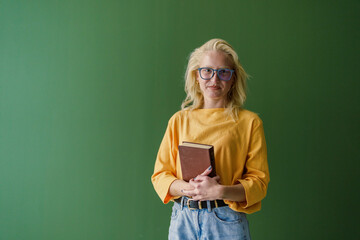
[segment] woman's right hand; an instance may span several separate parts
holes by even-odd
[[[187,195],[183,193],[183,190],[194,190],[194,187],[189,183],[183,180],[177,179],[170,185],[169,191],[170,195],[174,197],[181,196],[185,196]]]

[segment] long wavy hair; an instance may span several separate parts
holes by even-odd
[[[235,119],[238,117],[238,113],[241,109],[246,99],[246,81],[248,76],[240,63],[238,56],[231,45],[224,40],[220,39],[211,39],[200,47],[195,49],[190,55],[185,75],[185,87],[186,97],[182,103],[181,108],[192,110],[201,108],[204,104],[204,98],[199,85],[197,82],[197,69],[200,67],[199,64],[204,54],[209,51],[220,51],[225,53],[231,61],[235,71],[233,75],[233,84],[227,95],[226,108],[227,115],[228,114]]]

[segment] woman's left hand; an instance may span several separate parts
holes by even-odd
[[[208,200],[212,200],[221,199],[221,188],[220,181],[220,177],[218,176],[212,178],[207,176],[211,171],[211,168],[206,170],[201,174],[199,175],[194,179],[189,180],[190,185],[194,187],[194,189],[192,190],[182,190],[183,193],[187,196],[192,197],[193,200],[199,200],[203,201]]]

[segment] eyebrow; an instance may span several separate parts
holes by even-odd
[[[231,67],[227,66],[222,66],[218,68],[217,69],[222,69],[223,68],[227,69],[231,69]],[[206,67],[207,67],[211,68],[216,69],[216,68],[213,67],[208,65],[203,66]]]

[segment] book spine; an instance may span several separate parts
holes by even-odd
[[[216,176],[215,163],[214,148],[213,146],[212,148],[208,149],[210,150],[209,152],[210,156],[210,160],[212,168],[212,172],[209,175],[209,177],[214,177]]]

